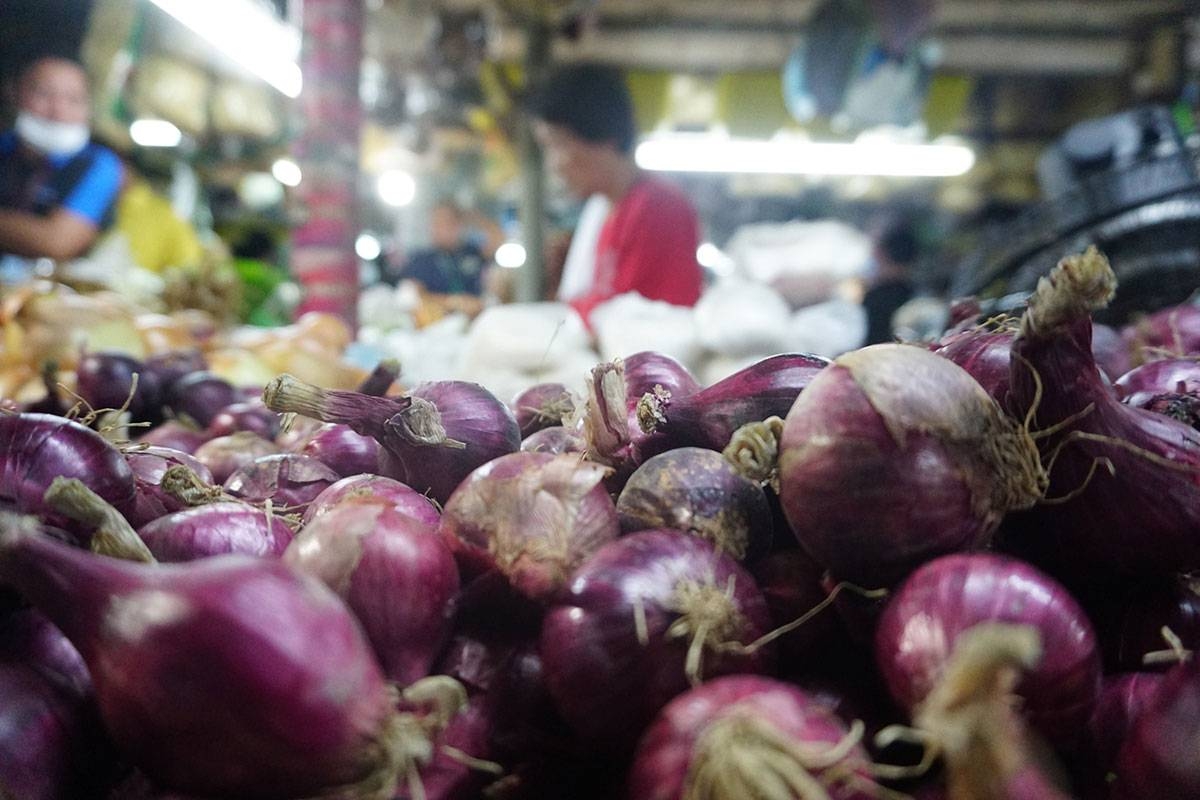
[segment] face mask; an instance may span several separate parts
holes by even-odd
[[[19,112],[15,124],[16,133],[22,140],[35,149],[52,156],[71,156],[83,149],[89,140],[90,132],[88,125],[56,122],[42,118],[26,112]]]

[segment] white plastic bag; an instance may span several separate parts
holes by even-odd
[[[696,335],[692,309],[663,302],[649,300],[637,293],[627,293],[616,297],[595,308],[590,317],[596,334],[601,357],[605,360],[626,356],[649,349],[670,356],[691,369],[698,363],[702,354],[702,348]]]
[[[861,346],[866,337],[867,323],[865,311],[859,304],[840,299],[836,299],[803,308],[793,314],[788,325],[786,347],[787,351],[810,353],[832,358]]]
[[[741,356],[767,352],[778,352],[783,348],[790,314],[789,306],[779,293],[768,286],[737,279],[727,279],[719,282],[707,290],[695,307],[694,314],[695,331],[700,344],[713,353],[730,356]]]
[[[549,369],[563,360],[567,354],[589,349],[588,337],[582,321],[573,309],[565,304],[547,302],[500,305],[486,309],[473,323],[468,333],[462,356],[466,369],[490,369],[533,372]]]

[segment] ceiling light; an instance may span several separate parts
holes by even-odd
[[[180,129],[170,122],[165,120],[151,119],[140,119],[133,122],[130,126],[130,135],[134,143],[143,147],[174,147],[180,144],[182,137]]]
[[[282,184],[286,186],[293,187],[298,186],[302,179],[302,173],[299,165],[290,159],[280,158],[273,163],[271,170],[273,176]]]
[[[381,243],[377,237],[369,233],[364,232],[357,237],[355,244],[355,250],[357,255],[362,259],[366,261],[371,261],[379,257],[382,251]]]
[[[503,268],[518,268],[524,265],[526,261],[527,255],[526,249],[520,244],[515,242],[506,242],[497,248],[494,258],[497,265]]]
[[[384,203],[396,207],[408,206],[415,198],[417,188],[415,178],[409,173],[403,170],[391,170],[381,173],[377,180],[377,192]]]

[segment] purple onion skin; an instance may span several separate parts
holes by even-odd
[[[316,432],[300,450],[301,454],[315,458],[328,466],[344,478],[355,475],[378,472],[380,445],[375,439],[355,432],[348,426],[336,424],[325,424]]]
[[[674,528],[708,540],[740,561],[751,562],[770,550],[773,533],[771,512],[763,489],[739,474],[721,453],[701,448],[686,447],[672,450],[648,459],[628,479],[617,501],[617,510],[622,531],[626,533],[657,528]]]
[[[328,423],[295,414],[291,419],[288,429],[280,432],[274,441],[282,452],[300,452],[310,439]]]
[[[823,602],[827,595],[821,583],[824,570],[800,548],[772,553],[751,564],[749,569],[766,600],[773,626],[781,627],[799,618]],[[835,608],[826,608],[800,627],[778,640],[779,665],[782,675],[792,676],[805,672],[827,660],[831,650],[842,644],[844,638]]]
[[[185,466],[194,472],[200,480],[207,484],[213,484],[213,476],[206,466],[185,452],[157,446],[150,446],[144,449],[127,452],[125,457],[134,474],[137,495],[131,509],[125,515],[132,526],[138,528],[154,520],[187,507],[184,503],[162,490],[160,486],[161,481],[168,468],[178,465]]]
[[[209,367],[200,350],[178,350],[150,356],[144,362],[145,371],[155,376],[161,386],[170,387],[174,382],[187,375],[196,372],[205,372]]]
[[[983,421],[988,415],[1000,419],[1000,412],[975,380],[949,360],[912,346],[882,343],[846,355],[815,377],[786,417],[780,450],[781,502],[792,530],[801,545],[839,581],[849,581],[865,588],[892,587],[915,567],[939,555],[982,547],[996,528],[1005,510],[990,501],[981,509],[977,498],[1008,477],[982,458],[981,449],[986,435],[975,429],[964,430],[957,442],[956,433],[921,424],[920,419],[958,418]],[[864,387],[877,375],[911,374],[916,380],[874,397]]]
[[[142,565],[88,554],[7,524],[0,536],[0,579],[14,585],[77,646],[89,668],[105,727],[117,745],[158,784],[186,794],[267,800],[311,796],[364,779],[387,766],[379,744],[391,714],[387,687],[359,627],[341,601],[323,585],[274,560],[229,555],[184,565]]]
[[[510,405],[519,427],[522,440],[538,431],[562,424],[562,416],[569,413],[573,406],[573,401],[567,388],[562,383],[539,383],[521,392],[513,399]]]
[[[183,562],[220,555],[235,554],[278,558],[293,540],[292,529],[278,516],[269,517],[263,510],[243,503],[219,502],[182,510],[154,520],[138,529],[138,534],[159,562]]]
[[[81,655],[65,636],[41,612],[26,608],[9,614],[0,619],[0,662],[20,662],[39,671],[48,678],[80,695],[91,694],[91,680]]]
[[[210,438],[204,433],[177,421],[169,420],[145,432],[135,440],[139,443],[169,448],[193,455],[197,449]]]
[[[1093,322],[1092,341],[1092,352],[1098,366],[1110,380],[1114,380],[1130,371],[1134,366],[1128,344],[1117,330],[1109,326]]]
[[[296,454],[285,453],[262,457],[244,466],[228,478],[223,485],[226,491],[250,503],[262,503],[270,499],[276,508],[302,513],[309,503],[325,489],[340,479],[339,475],[327,466],[314,458]]]
[[[569,453],[584,453],[587,448],[586,442],[577,432],[571,431],[562,426],[552,426],[533,433],[523,439],[521,446],[522,451],[554,454]]]
[[[577,456],[521,452],[504,455],[474,470],[449,498],[441,518],[440,531],[468,578],[492,571],[500,571],[518,593],[534,601],[547,602],[558,593],[577,567],[620,533],[615,506],[601,482],[606,470]]]
[[[393,505],[375,500],[350,500],[336,506],[304,527],[283,556],[285,562],[320,579],[343,598],[362,625],[387,678],[403,686],[427,676],[434,661],[449,636],[460,579],[451,552],[434,529],[397,510]]]
[[[481,797],[483,787],[495,777],[468,766],[446,754],[445,747],[450,747],[477,759],[489,759],[491,755],[490,741],[494,720],[483,697],[475,697],[449,722],[446,727],[434,740],[434,759],[419,771],[425,800],[476,800]],[[395,795],[395,800],[415,800],[403,783]]]
[[[1002,408],[1008,408],[1008,396],[1010,381],[1010,363],[1012,343],[1015,337],[1015,331],[993,331],[979,330],[964,332],[956,335],[936,350],[937,354],[948,359],[968,372]]]
[[[1163,798],[1179,799],[1200,797],[1200,759],[1195,756],[1200,750],[1200,661],[1193,660],[1175,668],[1165,676],[1159,688],[1136,719],[1120,750],[1116,770],[1117,779],[1112,796],[1115,800],[1147,800]]]
[[[1118,672],[1162,671],[1176,662],[1164,662],[1159,665],[1146,665],[1143,659],[1149,653],[1166,651],[1171,649],[1161,633],[1164,626],[1177,636],[1185,649],[1200,650],[1200,584],[1191,576],[1176,576],[1170,580],[1147,587],[1138,586],[1128,591],[1096,591],[1093,596],[1085,595],[1080,596],[1096,626],[1107,670]]]
[[[1159,310],[1124,328],[1121,333],[1138,362],[1150,361],[1165,357],[1190,355],[1200,351],[1200,307],[1189,305],[1180,305]]]
[[[277,445],[253,433],[243,432],[208,440],[192,454],[211,471],[214,483],[222,484],[243,467],[262,457],[279,453],[280,449]]]
[[[360,499],[374,499],[389,503],[403,513],[436,528],[440,521],[441,515],[437,508],[428,498],[400,482],[383,476],[364,473],[343,478],[332,484],[319,494],[307,507],[302,518],[302,525],[307,525],[313,520],[345,501]]]
[[[124,408],[133,387],[133,374],[138,374],[137,387],[127,408],[134,422],[156,421],[161,417],[162,387],[155,373],[146,371],[141,361],[121,353],[101,352],[85,354],[76,367],[77,393],[94,410]]]
[[[421,492],[426,492],[439,503],[445,503],[456,487],[475,469],[500,456],[518,451],[520,447],[520,432],[516,420],[507,406],[479,384],[457,381],[439,381],[419,385],[410,392],[412,397],[428,401],[437,407],[447,436],[466,445],[463,450],[444,446],[428,447],[398,442],[390,451],[401,461],[405,478],[398,475],[393,476]]]
[[[992,622],[1031,625],[1040,633],[1042,660],[1024,675],[1015,692],[1024,698],[1028,719],[1051,743],[1068,750],[1075,744],[1096,702],[1100,677],[1100,660],[1093,628],[1081,608],[1062,586],[1035,568],[1015,559],[989,554],[955,554],[936,559],[913,572],[887,603],[875,636],[876,660],[894,700],[911,713],[934,687],[959,635],[977,624]]]
[[[97,433],[78,423],[56,416],[36,414],[0,414],[0,502],[21,512],[35,514],[47,522],[71,529],[70,522],[53,511],[43,500],[43,495],[55,477],[77,478],[95,493],[122,512],[128,511],[135,498],[135,484],[133,472],[119,450]]]
[[[741,615],[741,624],[732,639],[748,644],[771,629],[765,600],[751,578],[732,558],[719,553],[706,541],[675,531],[658,530],[633,533],[603,547],[582,566],[544,618],[539,645],[548,689],[564,719],[579,736],[603,749],[618,751],[627,749],[665,703],[688,688],[685,666],[688,639],[668,637],[666,631],[681,615],[668,609],[682,580],[724,588],[733,579],[733,604]],[[767,647],[747,654],[715,653],[706,645],[703,666],[704,679],[732,673],[762,673],[773,669],[773,653]],[[646,645],[639,642],[635,616],[638,603],[644,610],[647,636]]]
[[[678,361],[666,355],[650,351],[642,351],[622,359],[628,396],[635,401],[647,392],[653,392],[656,386],[660,386],[671,393],[673,398],[682,398],[700,391],[702,387],[692,374]]]
[[[1200,567],[1200,432],[1169,417],[1123,404],[1100,379],[1091,350],[1091,324],[1087,307],[1089,287],[1113,285],[1101,283],[1112,271],[1086,256],[1063,261],[1044,284],[1048,302],[1039,304],[1032,300],[1016,343],[1011,367],[1014,410],[1022,417],[1033,408],[1035,431],[1067,421],[1066,426],[1038,442],[1044,454],[1052,453],[1069,436],[1072,442],[1061,448],[1051,470],[1048,498],[1072,497],[1064,503],[1038,505],[1029,514],[1030,538],[1036,542],[1038,563],[1067,582],[1128,584],[1131,580],[1152,580]],[[1076,432],[1100,436],[1120,443],[1079,439]],[[1107,459],[1114,469],[1097,468],[1089,481],[1088,476],[1099,459]],[[1039,390],[1029,365],[1038,373],[1042,390],[1039,405],[1033,406]],[[1051,309],[1076,308],[1076,312],[1052,317]],[[1095,309],[1105,304],[1102,296],[1090,303]],[[1053,298],[1055,292],[1069,298]]]
[[[213,374],[206,372],[191,372],[176,380],[167,387],[165,394],[167,404],[177,417],[188,417],[201,428],[207,428],[219,412],[225,408],[244,399],[233,385]]]
[[[749,675],[733,675],[714,679],[676,698],[666,705],[642,737],[629,772],[627,797],[631,800],[682,800],[690,795],[685,790],[687,777],[704,736],[714,724],[738,718],[766,726],[776,735],[804,750],[825,752],[842,742],[848,734],[846,725],[823,704],[795,686],[769,678]],[[831,800],[874,800],[879,793],[871,791],[870,761],[861,745],[856,745],[835,765],[842,781],[832,775],[823,781],[820,770],[809,773],[824,785]],[[846,771],[862,778],[863,789],[844,780]],[[736,742],[751,752],[752,744]]]
[[[267,440],[274,440],[280,431],[280,422],[279,415],[267,409],[260,398],[230,404],[216,414],[206,431],[210,438],[228,435],[242,431],[253,432]]]
[[[1087,752],[1091,771],[1097,777],[1101,777],[1113,768],[1122,745],[1136,721],[1151,702],[1164,680],[1164,674],[1135,672],[1111,676],[1104,679],[1094,712],[1088,723]]]
[[[742,425],[775,416],[784,417],[810,381],[830,363],[827,359],[808,354],[787,354],[768,357],[708,387],[680,398],[672,396],[665,404],[665,422],[659,423],[655,430],[669,442],[669,447],[695,446],[720,451],[727,445],[733,433]]]
[[[1119,376],[1114,383],[1114,387],[1120,400],[1127,405],[1144,408],[1158,395],[1167,394],[1182,394],[1200,390],[1200,363],[1192,359],[1165,359],[1146,363]]]

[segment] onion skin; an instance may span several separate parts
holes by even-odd
[[[1200,662],[1193,660],[1175,668],[1164,677],[1161,685],[1136,720],[1119,753],[1116,771],[1117,778],[1112,797],[1116,800],[1151,800],[1200,797],[1200,760],[1195,756],[1200,750]]]
[[[318,578],[344,599],[363,627],[387,678],[403,686],[427,676],[432,664],[449,636],[460,579],[452,554],[434,529],[379,500],[358,499],[345,501],[304,526],[282,558],[285,562]]]
[[[1200,363],[1192,359],[1166,359],[1147,363],[1133,369],[1117,378],[1113,384],[1118,396],[1126,405],[1144,408],[1158,395],[1167,394],[1182,394],[1200,390]]]
[[[811,380],[831,362],[821,357],[803,354],[787,354],[768,357],[702,390],[680,397],[657,397],[652,393],[644,395],[636,408],[642,431],[660,434],[669,444],[662,449],[686,446],[693,446],[722,451],[733,434],[742,425],[775,416],[784,417]]]
[[[749,569],[766,600],[774,627],[781,627],[799,618],[825,601],[827,596],[821,582],[824,570],[800,548],[772,553],[750,565]],[[815,666],[825,666],[830,654],[844,639],[835,609],[828,607],[804,624],[778,639],[779,665],[783,675],[793,676]]]
[[[146,373],[153,374],[162,387],[169,387],[176,381],[185,376],[195,372],[203,372],[209,368],[202,353],[198,350],[174,350],[164,353],[149,356],[144,362],[143,366]]]
[[[935,351],[939,355],[950,360],[968,372],[998,404],[1003,409],[1008,408],[1008,396],[1010,381],[1010,369],[1011,349],[1015,334],[1015,330],[1003,330],[999,331],[980,329],[957,334]]]
[[[161,489],[160,484],[168,468],[178,465],[187,466],[204,484],[212,484],[213,476],[205,466],[189,454],[163,447],[151,446],[126,453],[125,457],[134,473],[137,495],[132,506],[125,514],[131,526],[138,528],[160,517],[187,508],[182,501]]]
[[[1162,634],[1164,626],[1178,637],[1183,648],[1191,650],[1200,649],[1200,585],[1193,576],[1176,576],[1162,585],[1156,583],[1148,588],[1138,587],[1131,591],[1117,592],[1098,592],[1099,597],[1084,596],[1084,602],[1097,627],[1107,668],[1112,671],[1160,671],[1177,663],[1177,659],[1156,662],[1158,666],[1144,662],[1145,655],[1152,653],[1164,653],[1172,649]]]
[[[437,508],[428,498],[396,480],[382,476],[364,473],[343,478],[328,487],[317,496],[304,511],[301,525],[305,525],[345,501],[361,499],[374,499],[390,503],[398,510],[428,525],[435,527],[439,524],[441,515]]]
[[[224,482],[225,490],[249,503],[262,503],[270,499],[275,507],[300,513],[326,488],[340,479],[339,475],[327,466],[314,458],[296,454],[285,453],[264,456],[242,467]]]
[[[110,352],[86,353],[76,366],[76,391],[93,410],[125,408],[128,402],[127,410],[134,422],[156,421],[161,417],[162,387],[155,373],[146,371],[141,361],[122,353]],[[133,382],[133,374],[138,374],[136,388]]]
[[[741,476],[724,456],[712,450],[688,447],[675,449],[647,459],[628,479],[616,503],[622,531],[626,533],[657,528],[673,528],[704,538],[739,561],[751,561],[769,551],[772,538],[772,518],[765,494],[757,484]]]
[[[562,383],[541,383],[533,386],[518,394],[512,401],[510,405],[519,426],[522,439],[538,431],[562,424],[562,420],[573,413],[575,404],[572,395]]]
[[[892,586],[918,565],[942,554],[985,546],[1007,511],[1031,505],[1044,489],[1044,476],[1034,443],[1012,422],[969,374],[949,360],[908,344],[878,344],[845,354],[813,378],[787,415],[780,444],[780,497],[786,517],[799,543],[837,579],[869,588]]]
[[[522,441],[521,450],[525,452],[537,452],[553,454],[572,453],[584,453],[587,449],[587,445],[584,439],[577,433],[562,426],[553,426],[536,432],[528,436]]]
[[[280,433],[280,423],[279,416],[265,407],[260,399],[232,403],[217,413],[206,429],[210,439],[243,431],[255,433],[265,439],[272,440]]]
[[[269,516],[261,509],[239,502],[218,502],[179,511],[152,521],[140,528],[138,534],[159,562],[184,562],[218,555],[237,554],[278,558],[293,540],[292,529],[278,516]]]
[[[202,445],[195,451],[194,456],[210,470],[214,483],[222,484],[241,468],[259,458],[279,453],[280,447],[254,433],[242,432],[209,440]]]
[[[1162,673],[1146,673],[1137,672],[1105,677],[1094,712],[1088,724],[1088,753],[1091,769],[1100,776],[1113,768],[1122,745],[1134,724],[1151,702],[1163,683],[1164,677]]]
[[[1171,418],[1121,403],[1098,376],[1090,345],[1090,311],[1105,306],[1115,290],[1115,277],[1106,259],[1093,248],[1083,255],[1065,258],[1039,286],[1030,300],[1012,353],[1012,396],[1017,414],[1034,413],[1034,430],[1063,426],[1039,441],[1044,454],[1058,453],[1051,470],[1048,498],[1071,498],[1056,505],[1040,504],[1029,515],[1030,538],[1039,549],[1038,561],[1065,580],[1098,583],[1158,578],[1200,567],[1200,446],[1200,432]],[[1042,387],[1040,400],[1036,374]]]
[[[602,546],[618,537],[619,531],[617,512],[602,483],[608,470],[572,454],[558,455],[521,452],[500,457],[474,470],[450,497],[441,516],[440,531],[468,577],[499,570],[519,593],[532,600],[546,602],[557,594],[578,567]]]
[[[177,416],[190,418],[198,427],[207,428],[219,412],[242,399],[233,385],[212,373],[204,372],[191,372],[169,384],[165,392],[166,403]]]
[[[669,391],[673,398],[680,398],[699,392],[702,387],[692,374],[681,363],[667,355],[651,351],[643,351],[623,358],[624,371],[627,393],[630,398],[639,398],[648,392],[654,392],[656,386]]]
[[[989,554],[958,554],[941,557],[919,568],[897,590],[885,608],[875,635],[875,657],[893,699],[911,714],[933,690],[960,635],[982,623],[1004,623],[1034,626],[1040,635],[1042,658],[1022,679],[1015,692],[1024,698],[1029,722],[1053,743],[1066,749],[1073,746],[1093,708],[1099,688],[1100,662],[1095,636],[1084,612],[1064,588],[1035,568],[1015,559]]]
[[[168,420],[137,437],[137,443],[169,448],[193,455],[197,449],[208,440],[208,436],[204,433],[175,420]]]
[[[716,800],[772,796],[807,796],[798,794],[766,794],[768,786],[782,786],[780,759],[799,767],[802,760],[781,746],[821,753],[830,751],[848,736],[847,728],[828,708],[795,686],[760,676],[736,675],[717,678],[670,701],[642,737],[629,772],[627,797],[631,800],[682,800],[693,797],[710,797]],[[830,800],[873,800],[879,796],[872,788],[869,758],[858,743],[831,765],[828,779],[817,767],[803,770],[824,787]],[[696,767],[705,759],[728,768],[702,777]],[[845,780],[847,771],[860,779],[859,788]],[[699,782],[688,791],[688,778],[694,775]],[[731,726],[729,735],[721,736],[720,726]]]
[[[1200,307],[1184,304],[1159,310],[1124,328],[1121,334],[1130,347],[1137,364],[1167,357],[1177,357],[1200,352]]]
[[[490,737],[495,723],[483,697],[470,699],[467,706],[454,716],[434,740],[434,756],[431,762],[419,770],[425,800],[476,800],[481,797],[484,785],[496,776],[464,764],[446,754],[445,747],[451,747],[476,759],[488,759],[490,755]],[[403,784],[394,796],[395,800],[415,800]]]
[[[668,629],[682,618],[676,606],[680,586],[689,581],[722,592],[733,579],[732,606],[739,612],[721,638],[748,644],[769,631],[770,621],[765,601],[749,575],[731,558],[719,553],[705,540],[675,531],[634,532],[603,547],[582,566],[544,618],[539,645],[548,689],[564,719],[584,740],[617,752],[630,746],[666,701],[688,689],[686,662],[690,637],[668,635]],[[766,647],[743,654],[712,651],[711,632],[704,645],[702,672],[705,679],[724,674],[766,672],[773,666],[773,653]],[[639,601],[645,613],[646,644],[639,642],[635,615]]]
[[[99,434],[78,423],[57,416],[37,414],[0,414],[0,501],[21,512],[36,514],[48,523],[69,527],[68,521],[44,502],[45,491],[55,477],[78,478],[91,490],[122,512],[128,511],[135,498],[135,484],[133,472],[120,452]]]
[[[52,541],[9,516],[0,523],[0,578],[16,587],[75,643],[89,667],[105,727],[121,749],[159,785],[187,794],[267,800],[310,796],[382,776],[384,786],[393,770],[382,742],[392,713],[387,688],[362,633],[341,601],[318,581],[300,575],[279,561],[238,556],[212,558],[185,565],[140,565],[94,556]]]
[[[343,478],[364,473],[373,473],[378,471],[380,445],[375,439],[354,432],[348,425],[324,424],[300,450],[301,454],[315,458],[330,467]]]

